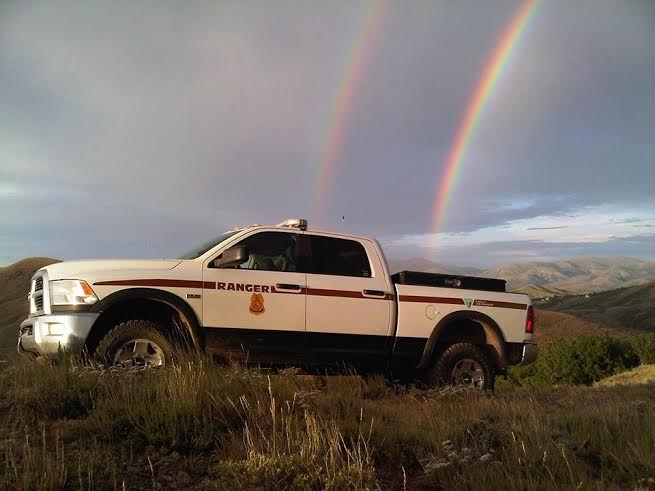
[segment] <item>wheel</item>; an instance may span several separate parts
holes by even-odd
[[[161,325],[151,321],[141,320],[130,320],[119,324],[108,331],[96,348],[95,355],[96,360],[113,366],[136,367],[144,366],[153,368],[162,367],[171,362],[173,358],[173,344],[162,334],[163,330]]]
[[[444,385],[461,386],[491,391],[494,387],[495,381],[495,371],[488,355],[481,347],[468,343],[457,343],[447,348],[436,361],[428,375],[428,385],[435,387]]]

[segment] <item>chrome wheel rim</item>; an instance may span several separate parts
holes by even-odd
[[[464,386],[478,388],[483,388],[485,380],[484,372],[480,363],[472,359],[466,358],[457,362],[454,366],[451,372],[451,384],[454,386]]]
[[[113,361],[115,365],[133,367],[161,367],[165,365],[165,356],[162,349],[153,341],[146,339],[133,339],[122,344],[116,352]]]

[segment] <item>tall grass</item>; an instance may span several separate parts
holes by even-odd
[[[197,356],[162,371],[115,371],[83,367],[70,360],[51,366],[18,362],[0,374],[0,484],[6,488],[33,489],[69,489],[176,488],[197,487],[212,489],[452,489],[635,488],[655,476],[655,386],[615,387],[575,387],[564,389],[506,389],[492,396],[466,391],[428,391],[387,386],[382,379],[351,376],[325,378],[302,376],[291,371],[274,374],[238,367],[219,366],[210,359]]]

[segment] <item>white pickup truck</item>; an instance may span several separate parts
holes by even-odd
[[[382,372],[395,378],[422,380],[430,386],[442,384],[467,385],[487,389],[493,388],[495,376],[511,365],[530,363],[536,359],[533,306],[527,295],[505,293],[505,281],[410,272],[391,275],[379,244],[373,239],[337,233],[308,230],[305,219],[292,219],[275,226],[253,226],[229,231],[174,260],[97,260],[61,262],[36,271],[29,292],[30,316],[20,324],[18,351],[36,356],[56,356],[61,349],[93,356],[113,364],[166,365],[178,347],[202,350],[222,358],[263,365],[336,366],[353,368],[362,372]]]

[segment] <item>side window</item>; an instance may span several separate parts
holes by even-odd
[[[233,247],[243,246],[247,247],[250,255],[248,260],[236,268],[240,269],[289,272],[299,272],[296,249],[297,251],[298,234],[281,232],[261,232],[248,237],[237,244]]]
[[[371,277],[371,269],[366,252],[362,244],[356,241],[337,238],[311,235],[310,239],[311,257],[309,273],[359,277]]]

